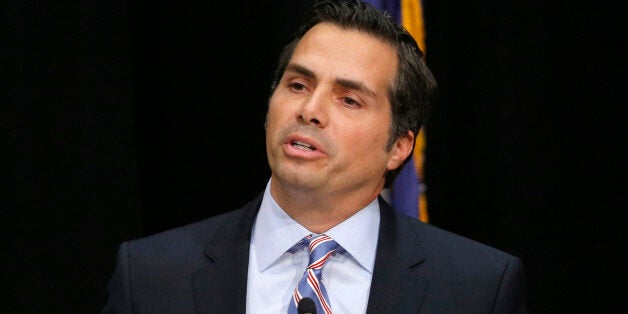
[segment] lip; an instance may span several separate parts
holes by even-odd
[[[325,151],[323,150],[321,146],[318,142],[311,138],[295,134],[290,134],[292,135],[287,136],[283,144],[285,154],[290,157],[305,159],[315,159],[320,158],[326,155]],[[311,150],[299,148],[300,147],[293,145],[297,142],[307,146],[311,148]]]

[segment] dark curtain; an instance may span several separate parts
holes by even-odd
[[[622,103],[620,78],[622,59],[616,47],[623,38],[620,15],[611,4],[549,1],[482,1],[426,0],[425,4],[427,35],[427,60],[440,83],[441,99],[426,130],[427,146],[425,170],[431,223],[492,245],[522,257],[527,266],[530,313],[621,313],[627,310],[617,287],[619,282],[613,272],[621,268],[618,248],[621,240],[618,215],[621,210],[620,198],[625,164],[619,150],[627,135]]]
[[[22,0],[3,4],[0,16],[8,36],[3,35],[0,123],[3,156],[0,205],[2,259],[1,270],[6,313],[97,313],[105,303],[107,281],[113,270],[116,247],[124,240],[151,234],[239,207],[263,190],[268,178],[263,127],[270,83],[279,52],[312,1],[264,1],[232,2],[206,1],[35,2]],[[620,270],[620,199],[625,165],[618,150],[626,139],[622,95],[625,63],[620,57],[622,13],[609,4],[578,4],[569,2],[424,0],[427,39],[427,60],[440,85],[440,99],[428,125],[425,167],[430,223],[520,256],[527,266],[531,313],[619,313],[627,311],[619,289],[613,288]]]

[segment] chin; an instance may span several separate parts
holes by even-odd
[[[290,170],[282,169],[285,171],[279,171],[274,173],[275,179],[282,185],[287,188],[310,189],[314,189],[322,185],[325,185],[325,180],[313,176],[311,172],[295,171],[294,169]]]

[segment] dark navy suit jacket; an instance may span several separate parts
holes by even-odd
[[[367,313],[418,313],[425,314],[526,313],[525,273],[522,261],[517,257],[398,213],[380,197],[381,217],[376,257],[368,303]],[[178,314],[245,313],[250,240],[252,227],[262,199],[261,193],[256,199],[237,210],[185,226],[120,244],[116,267],[108,287],[109,297],[102,313],[174,313]]]

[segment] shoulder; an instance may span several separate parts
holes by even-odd
[[[129,248],[136,252],[139,251],[146,251],[147,253],[151,251],[165,251],[172,252],[182,248],[188,248],[197,247],[202,250],[202,247],[208,243],[225,220],[237,213],[237,211],[232,211],[174,228],[150,235],[135,239],[126,242]]]
[[[383,202],[381,206],[382,210],[382,220],[387,222],[381,226],[385,229],[384,234],[389,234],[383,238],[390,244],[395,242],[405,250],[416,251],[417,255],[422,257],[421,268],[432,274],[439,274],[445,277],[458,274],[463,277],[474,274],[489,278],[498,279],[505,271],[523,272],[523,264],[520,258],[500,249],[442,228],[435,225],[422,222],[415,218],[398,213],[388,204]]]
[[[485,262],[498,261],[507,261],[517,257],[497,248],[435,225],[423,222],[415,218],[407,216],[397,212],[387,203],[382,203],[382,217],[389,216],[383,220],[388,221],[391,226],[388,226],[390,232],[394,233],[401,242],[411,246],[418,246],[429,256],[433,258],[457,258],[465,260],[481,259]]]
[[[523,261],[517,256],[489,245],[438,227],[410,218],[401,218],[416,235],[415,245],[419,246],[423,257],[422,261],[416,266],[415,270],[430,282],[430,290],[436,295],[448,295],[448,304],[456,304],[461,308],[494,308],[497,313],[514,313],[525,308],[526,273]],[[441,304],[437,302],[429,304]]]
[[[140,238],[130,240],[120,244],[118,251],[118,265],[128,265],[129,269],[133,270],[133,280],[141,282],[145,280],[151,281],[155,273],[165,278],[169,275],[181,276],[185,273],[190,273],[207,265],[207,260],[203,252],[220,227],[229,217],[234,215],[237,211],[223,214]]]
[[[426,274],[439,278],[457,282],[462,286],[469,284],[470,290],[479,285],[486,287],[501,284],[499,282],[512,281],[522,285],[525,281],[525,270],[523,262],[519,257],[497,248],[447,230],[408,217],[409,219],[403,218],[416,235],[417,240],[425,255],[422,267]]]
[[[241,208],[224,213],[154,234],[128,241],[120,245],[136,258],[147,257],[145,258],[165,257],[171,259],[179,257],[189,258],[192,256],[202,256],[205,249],[219,234],[225,231],[240,228],[244,221],[249,221],[252,225],[252,220],[259,206],[260,198],[256,198]]]
[[[455,282],[458,289],[471,293],[475,293],[478,297],[483,294],[488,298],[501,289],[512,290],[511,295],[520,295],[525,289],[525,269],[523,261],[517,256],[495,247],[421,221],[408,217],[403,219],[416,236],[416,240],[424,255],[424,259],[420,265],[420,271],[427,277],[432,279],[433,288],[441,288],[446,291],[451,288],[450,283]]]
[[[434,225],[422,222],[408,217],[408,219],[403,218],[416,235],[418,240],[423,248],[435,258],[457,259],[469,263],[475,261],[492,264],[502,264],[519,258],[495,247]]]
[[[429,293],[423,303],[423,307],[430,308],[435,312],[444,313],[443,308],[464,309],[470,312],[491,312],[495,308],[500,313],[513,313],[517,311],[504,309],[524,308],[525,292],[525,273],[522,261],[518,257],[497,248],[431,224],[421,222],[417,219],[398,213],[386,203],[382,202],[381,209],[380,242],[378,256],[387,262],[391,257],[405,265],[410,264],[410,272],[405,268],[400,269],[380,263],[380,269],[385,271],[384,277],[397,273],[413,277],[420,282],[429,283]]]

